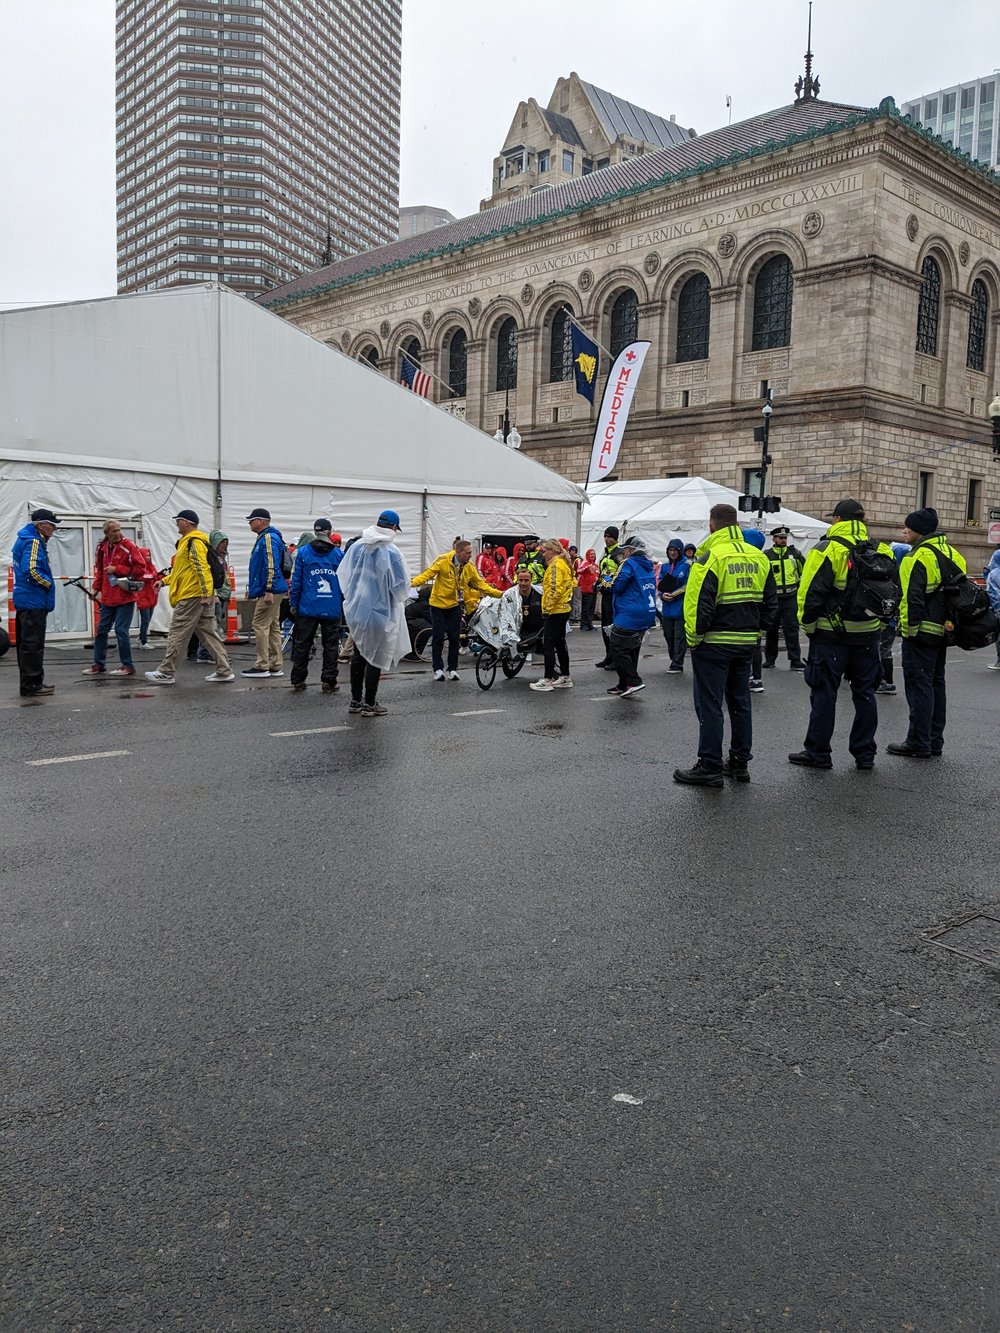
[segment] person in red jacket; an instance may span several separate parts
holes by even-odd
[[[476,568],[483,580],[492,586],[497,587],[497,564],[494,543],[484,540],[482,544],[482,550],[475,563]]]
[[[95,636],[93,664],[84,671],[83,675],[94,676],[105,674],[109,632],[114,624],[120,667],[108,674],[115,676],[135,676],[129,635],[137,594],[147,569],[146,562],[138,547],[124,536],[120,524],[115,520],[108,520],[103,527],[104,537],[97,547],[93,579],[95,596],[100,605],[99,621]]]
[[[584,558],[578,561],[576,573],[581,594],[581,631],[594,631],[593,617],[596,604],[596,590],[600,572],[594,549],[587,549]]]
[[[497,572],[494,586],[503,592],[513,585],[509,579],[506,571],[508,560],[506,548],[498,545],[495,549],[494,556]]]
[[[146,571],[143,576],[142,585],[136,596],[136,605],[139,612],[139,649],[152,650],[154,646],[149,643],[148,638],[149,627],[153,613],[158,603],[162,582],[157,573],[149,548],[138,548],[146,563]]]

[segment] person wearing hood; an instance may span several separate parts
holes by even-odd
[[[508,559],[505,568],[505,572],[512,587],[517,580],[517,574],[521,564],[521,560],[524,553],[524,546],[523,542],[515,542],[512,549],[512,553]]]
[[[657,591],[659,597],[662,628],[670,660],[667,674],[681,674],[687,647],[683,619],[683,606],[684,592],[691,566],[684,554],[683,542],[678,537],[670,541],[666,548],[666,560],[659,568]]]
[[[218,575],[213,581],[216,595],[215,614],[217,627],[220,639],[225,642],[227,635],[228,610],[232,591],[228,575],[229,571],[228,557],[229,541],[228,535],[219,529],[214,529],[209,532],[208,541],[209,547],[215,552],[224,571],[220,582]],[[193,654],[197,661],[211,661],[211,656],[204,647],[198,645],[196,636],[192,636],[189,646],[188,655],[190,661]]]
[[[998,549],[991,558],[986,570],[986,588],[993,610],[1000,616],[1000,549]],[[997,660],[987,668],[996,671],[1000,670],[1000,638],[996,645]]]
[[[581,631],[593,632],[595,628],[594,623],[594,614],[596,607],[597,589],[600,573],[595,550],[591,548],[586,550],[584,558],[577,562],[576,574],[581,594],[580,625]]]
[[[405,559],[395,543],[395,535],[401,530],[397,511],[383,510],[374,525],[364,530],[359,538],[346,550],[336,572],[343,597],[343,609],[353,640],[353,652],[350,669],[351,699],[348,712],[370,718],[386,715],[387,710],[376,701],[382,671],[389,669],[409,651],[409,637],[405,616],[405,606],[410,594],[411,583]]]
[[[266,508],[258,507],[253,509],[246,519],[256,539],[249,561],[248,597],[256,602],[252,623],[256,650],[255,662],[252,667],[243,669],[241,675],[245,677],[279,677],[284,675],[282,656],[281,610],[282,597],[288,592],[288,583],[284,570],[286,566],[286,548],[281,532],[271,524],[271,515]]]
[[[499,545],[495,548],[494,556],[496,568],[496,577],[495,586],[503,592],[513,586],[507,574],[507,564],[508,560],[506,548]]]
[[[799,620],[810,642],[805,678],[810,688],[810,717],[803,750],[787,756],[794,765],[826,770],[832,769],[831,744],[835,723],[837,694],[843,678],[850,680],[854,717],[848,745],[858,770],[872,770],[875,761],[878,708],[874,692],[881,680],[879,641],[885,622],[869,614],[859,619],[850,607],[846,616],[842,612],[852,551],[858,544],[869,541],[864,507],[854,498],[844,498],[828,516],[835,520],[821,541],[807,555],[798,593]],[[877,542],[877,555],[887,557],[896,569],[889,545]]]
[[[19,530],[12,551],[12,565],[14,573],[13,603],[15,610],[15,633],[21,697],[47,696],[54,693],[54,687],[44,682],[44,651],[47,617],[55,605],[55,582],[47,554],[47,545],[61,522],[48,508],[38,508],[31,513],[31,521]]]
[[[151,650],[155,647],[148,641],[149,628],[153,613],[158,603],[162,582],[153,561],[150,548],[138,548],[146,564],[146,571],[143,576],[142,587],[137,594],[136,603],[139,614],[139,638],[138,649]]]
[[[343,608],[343,600],[337,572],[345,554],[332,544],[330,528],[320,528],[318,523],[329,520],[317,520],[313,533],[304,533],[297,548],[289,588],[290,607],[294,625],[291,649],[291,683],[293,690],[300,692],[306,689],[309,661],[317,629],[320,633],[322,646],[321,689],[326,694],[337,692],[338,660]]]
[[[621,547],[623,558],[612,586],[613,620],[609,633],[610,652],[613,665],[618,674],[618,684],[608,689],[608,693],[623,698],[632,696],[645,687],[638,671],[639,654],[645,633],[656,624],[656,578],[643,538],[633,534],[624,539]]]

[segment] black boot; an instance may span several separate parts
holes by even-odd
[[[723,769],[714,769],[708,767],[699,759],[691,769],[675,769],[673,775],[673,780],[684,785],[694,785],[720,788],[724,787]]]
[[[748,783],[750,780],[750,776],[747,762],[743,760],[738,760],[731,756],[723,763],[723,774],[732,778],[735,782]]]

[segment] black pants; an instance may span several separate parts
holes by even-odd
[[[904,638],[901,644],[902,666],[905,692],[909,711],[909,726],[905,744],[922,753],[940,753],[943,749],[946,718],[946,690],[945,675],[947,648],[946,643],[927,643]]]
[[[883,680],[887,684],[893,683],[893,662],[892,651],[894,640],[896,636],[896,627],[895,622],[889,622],[884,628],[879,636],[879,649]]]
[[[554,679],[556,675],[555,666],[558,658],[559,675],[568,677],[570,673],[568,651],[566,641],[566,628],[569,617],[568,613],[548,614],[544,617],[543,640],[544,674],[546,679]]]
[[[778,656],[779,628],[783,631],[785,644],[790,665],[802,665],[797,606],[797,595],[779,596],[777,613],[766,632],[764,655],[767,662],[772,665]]]
[[[454,607],[445,609],[429,606],[432,629],[432,667],[434,671],[444,670],[443,645],[446,636],[448,640],[448,651],[447,670],[457,672],[460,643],[461,621],[461,605],[457,603]]]
[[[844,677],[850,682],[855,714],[849,741],[850,752],[856,759],[873,758],[876,752],[878,713],[874,692],[882,677],[877,632],[855,636],[858,641],[845,644],[811,639],[804,677],[811,690],[811,712],[804,748],[813,757],[828,758],[831,753],[831,743],[835,722],[837,692]]]
[[[671,667],[682,667],[687,649],[686,633],[682,616],[672,617],[664,616],[662,620],[663,635],[668,649]]]
[[[610,647],[612,663],[618,674],[618,687],[623,690],[643,683],[638,671],[639,655],[644,635],[642,631],[630,631],[613,625],[610,631]]]
[[[610,628],[613,622],[613,599],[611,590],[601,591],[600,604],[600,623],[605,646],[605,660],[610,661]]]
[[[597,592],[594,591],[589,593],[585,592],[581,594],[581,630],[594,630],[593,620],[596,607]]]
[[[382,670],[367,663],[355,645],[350,665],[351,698],[353,702],[363,702],[370,707],[375,704]]]
[[[728,710],[731,730],[729,755],[737,761],[747,762],[751,759],[752,741],[752,712],[749,687],[750,671],[750,653],[741,651],[731,654],[713,647],[703,645],[691,651],[694,704],[699,723],[699,740],[698,757],[705,766],[720,771],[723,762],[724,704]]]
[[[308,664],[317,629],[320,631],[322,647],[322,664],[320,678],[323,683],[337,684],[341,620],[308,616],[300,614],[295,618],[291,650],[291,669],[290,678],[293,685],[305,682],[308,674]]]
[[[15,617],[17,657],[20,677],[20,695],[30,695],[36,693],[44,683],[44,668],[43,663],[46,626],[48,612],[41,609],[17,610]]]

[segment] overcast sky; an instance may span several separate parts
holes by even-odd
[[[544,105],[558,77],[575,70],[582,78],[703,133],[727,122],[726,95],[732,96],[734,122],[790,102],[805,48],[806,0],[710,0],[695,4],[644,0],[616,7],[603,0],[505,0],[501,6],[478,0],[404,0],[401,203],[442,205],[458,217],[475,211],[489,187],[492,165],[519,101],[532,95]],[[113,295],[115,289],[114,106],[114,0],[0,0],[0,305]],[[812,47],[823,99],[875,106],[887,94],[902,102],[923,93],[988,74],[999,56],[990,0],[910,1],[904,6],[885,0],[815,0]]]

